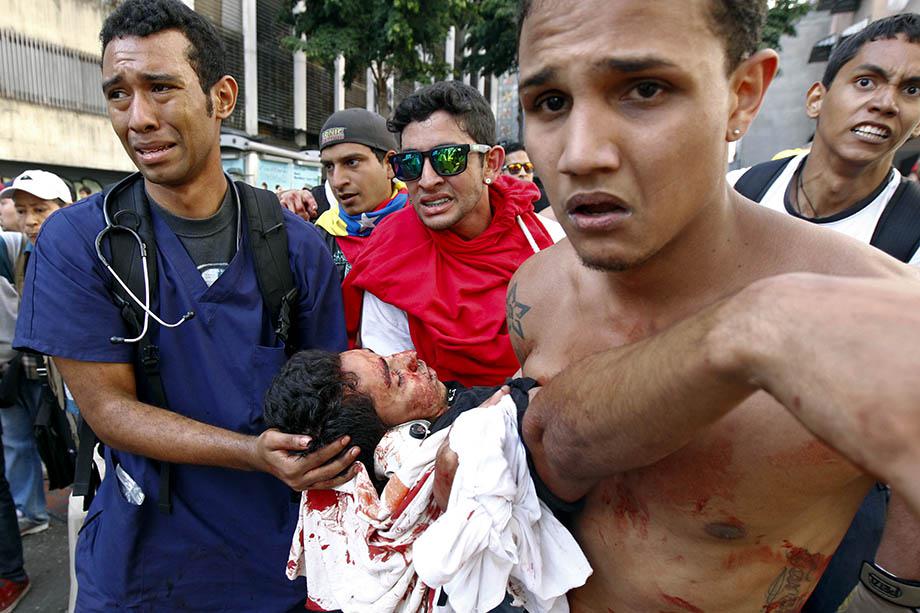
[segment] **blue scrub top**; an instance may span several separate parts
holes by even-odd
[[[291,502],[291,490],[270,474],[202,466],[174,465],[171,515],[158,511],[158,465],[154,460],[106,448],[106,476],[91,506],[77,544],[78,610],[142,610],[283,611],[304,606],[305,582],[286,580],[285,568],[296,521],[296,504]],[[286,359],[284,348],[277,343],[259,291],[243,218],[243,245],[221,277],[209,288],[181,243],[153,209],[160,288],[152,308],[164,321],[173,322],[192,309],[196,317],[171,330],[150,323],[154,342],[160,346],[162,378],[170,410],[196,420],[237,432],[256,435],[263,431],[262,400],[269,383]],[[45,222],[29,265],[14,345],[73,360],[132,363],[133,346],[110,344],[110,336],[128,336],[128,331],[106,287],[110,276],[95,256],[94,239],[104,224],[100,194],[55,213]],[[330,256],[314,227],[285,210],[291,265],[300,296],[296,328],[300,347],[341,351],[347,347],[339,281]],[[129,502],[119,487],[114,466],[119,465],[143,488],[146,499],[139,507]]]

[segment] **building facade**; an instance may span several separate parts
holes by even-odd
[[[38,167],[54,171],[69,181],[75,190],[84,185],[95,191],[135,170],[110,126],[101,87],[99,31],[106,16],[118,2],[114,0],[0,0],[0,179],[7,181],[26,169]],[[223,127],[222,144],[223,167],[234,177],[268,189],[300,187],[319,183],[321,172],[317,148],[320,128],[331,113],[342,108],[363,107],[376,110],[376,97],[365,76],[346,88],[342,82],[343,64],[331,71],[307,61],[303,54],[286,49],[282,41],[291,31],[278,17],[290,6],[289,0],[184,0],[186,4],[210,20],[218,29],[226,47],[228,68],[241,86],[236,110]],[[392,81],[388,98],[391,106],[413,92],[419,84],[397,80]],[[474,78],[472,82],[489,98],[498,115],[498,79]],[[442,49],[449,64],[462,55],[462,39],[453,29]]]

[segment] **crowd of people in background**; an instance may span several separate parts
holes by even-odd
[[[430,496],[413,542],[457,499],[453,481],[462,463],[448,432],[463,414],[513,398],[508,436],[526,459],[515,484],[533,495],[535,508],[563,522],[591,570],[555,594],[534,592],[523,570],[508,562],[498,599],[481,610],[751,611],[864,612],[920,609],[920,427],[916,347],[920,339],[920,186],[893,166],[897,151],[920,132],[920,16],[909,13],[873,22],[835,47],[823,78],[802,95],[816,131],[808,149],[726,175],[727,150],[753,123],[779,65],[776,53],[758,48],[766,1],[694,0],[683,5],[640,1],[521,2],[519,65],[526,143],[497,140],[493,110],[479,91],[458,81],[428,83],[401,101],[388,118],[360,108],[328,116],[319,134],[322,184],[293,190],[232,181],[221,165],[220,132],[239,96],[215,27],[178,0],[125,0],[107,17],[101,33],[103,92],[113,129],[139,172],[96,193],[43,169],[26,169],[0,190],[0,435],[0,612],[11,612],[30,589],[21,540],[50,527],[44,488],[80,484],[71,508],[72,604],[78,610],[361,610],[351,600],[366,596],[377,610],[419,611],[470,597],[456,569],[438,585],[423,585],[402,540],[396,562],[368,545],[375,590],[398,562],[400,584],[375,597],[360,580],[335,591],[316,586],[318,567],[304,557],[304,519],[350,497],[379,509],[400,486],[399,501]],[[444,440],[408,484],[389,445],[428,439],[440,430]],[[565,560],[545,558],[529,571],[561,575]],[[382,458],[398,467],[374,473]]]

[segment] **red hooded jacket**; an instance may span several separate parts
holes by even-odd
[[[502,176],[489,186],[493,218],[488,228],[476,238],[466,241],[451,231],[432,231],[422,224],[411,206],[391,215],[388,221],[374,232],[356,261],[343,286],[348,333],[353,346],[360,327],[363,293],[368,292],[407,313],[411,337],[420,358],[436,369],[441,380],[454,380],[466,385],[498,385],[520,368],[511,345],[505,318],[505,297],[509,281],[516,270],[534,251],[518,222],[519,217],[526,226],[540,250],[552,245],[552,239],[534,212],[533,204],[539,197],[539,191],[533,184]]]

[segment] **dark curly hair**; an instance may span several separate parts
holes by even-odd
[[[727,70],[730,73],[745,59],[755,52],[760,44],[767,11],[767,0],[710,0],[710,10],[708,14],[710,27],[715,34],[723,39],[726,52]],[[523,24],[535,5],[539,4],[542,0],[521,0],[519,9],[518,30],[519,41]]]
[[[509,140],[507,141],[503,141],[499,143],[503,148],[506,154],[508,154],[520,151],[526,151],[526,150],[522,142]]]
[[[361,450],[358,460],[364,464],[370,477],[379,489],[381,482],[374,476],[374,450],[387,429],[377,414],[372,397],[357,391],[355,374],[342,372],[339,354],[318,350],[305,350],[293,355],[274,378],[265,396],[263,410],[266,425],[286,433],[305,434],[313,438],[306,452],[312,452],[346,435],[351,436],[351,444],[359,446]]]
[[[822,79],[822,84],[829,89],[840,69],[857,55],[861,48],[870,42],[893,39],[902,34],[909,43],[920,43],[920,16],[916,13],[905,13],[881,19],[871,23],[857,33],[845,39],[837,45],[831,54]]]
[[[208,100],[208,115],[214,112],[209,94],[211,88],[219,79],[228,74],[225,47],[216,28],[206,19],[178,0],[127,0],[106,18],[100,33],[103,53],[113,39],[125,37],[146,37],[162,31],[173,29],[180,31],[190,42],[186,57],[198,77],[200,85]]]
[[[480,144],[494,145],[496,141],[496,128],[495,119],[490,105],[477,89],[458,81],[443,81],[424,86],[400,102],[387,124],[390,131],[401,135],[407,125],[413,122],[423,121],[439,110],[445,111],[454,117],[464,131]]]

